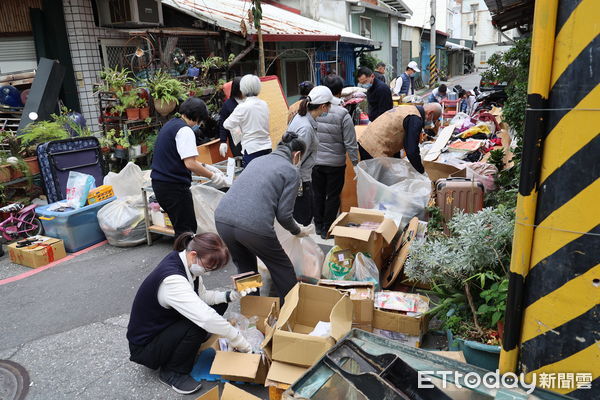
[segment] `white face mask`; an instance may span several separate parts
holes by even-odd
[[[195,263],[190,266],[190,272],[195,276],[199,276],[208,274],[208,272],[201,264]]]

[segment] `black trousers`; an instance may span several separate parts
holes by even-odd
[[[197,229],[197,225],[192,196],[189,185],[178,183],[171,183],[153,180],[152,185],[156,199],[160,205],[168,215],[174,228],[176,237],[183,233],[188,232],[196,233]]]
[[[297,281],[296,275],[292,264],[289,258],[283,249],[274,232],[272,236],[263,236],[226,224],[221,223],[217,221],[216,226],[218,233],[226,244],[239,273],[252,272],[258,272],[257,265],[257,257],[261,259],[269,271],[274,285],[280,298],[281,304],[283,303],[285,295],[296,285]]]
[[[296,197],[293,215],[295,220],[300,224],[307,226],[312,222],[313,216],[313,211],[312,186],[311,182],[302,182],[303,187],[302,194]]]
[[[344,185],[345,177],[345,166],[336,167],[328,166],[320,166],[318,165],[313,167],[312,176],[313,208],[315,225],[326,232],[337,216],[340,205],[340,195]]]
[[[182,374],[189,374],[193,367],[198,350],[202,343],[206,341],[210,335],[206,331],[182,316],[181,319],[171,325],[154,337],[152,341],[143,346],[140,346],[129,343],[130,351],[130,360],[137,363],[152,369],[162,368]],[[228,304],[226,303],[210,306],[221,315],[225,314]]]

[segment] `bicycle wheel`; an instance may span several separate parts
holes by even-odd
[[[37,226],[37,228],[24,232],[27,237],[37,236],[35,235],[41,235],[43,232],[43,226],[40,219],[39,218],[34,216],[29,222],[30,223],[35,226]]]

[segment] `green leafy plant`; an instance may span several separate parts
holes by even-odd
[[[102,71],[100,73],[100,77],[104,82],[103,89],[117,91],[123,89],[126,85],[135,82],[131,77],[131,71],[126,68],[120,69],[117,65],[114,69],[107,67]]]
[[[444,227],[443,224],[444,219],[441,211],[439,207],[435,206],[430,206],[426,208],[426,211],[429,216],[427,227],[427,231],[428,235],[430,235],[443,232]]]
[[[451,233],[451,236],[434,236],[422,241],[413,243],[405,268],[405,275],[411,280],[432,284],[432,292],[440,301],[429,311],[440,318],[445,326],[448,318],[453,315],[452,324],[456,324],[456,317],[460,318],[463,325],[461,330],[471,338],[481,340],[489,335],[489,331],[495,329],[495,316],[504,312],[505,302],[491,302],[499,296],[491,295],[498,290],[493,285],[507,277],[510,258],[514,221],[514,214],[501,205],[498,209],[486,208],[475,214],[456,213],[447,225]],[[488,304],[489,308],[479,310],[482,304]],[[484,291],[488,297],[480,297]]]
[[[480,305],[477,311],[483,323],[489,326],[496,326],[499,321],[503,318],[506,307],[506,303],[508,294],[508,279],[502,279],[502,280],[494,282],[489,289],[484,290],[479,294],[484,303]]]
[[[149,87],[151,96],[156,100],[160,100],[164,102],[169,102],[174,101],[179,103],[179,100],[187,97],[186,90],[182,82],[172,77],[167,73],[159,69],[153,76],[147,80],[147,86]]]
[[[124,108],[124,109],[137,108],[138,100],[139,98],[136,92],[130,92],[126,93],[120,92],[117,95],[117,96],[121,104]]]
[[[114,140],[115,144],[124,148],[125,149],[129,148],[130,146],[131,145],[128,137],[124,135],[122,135],[114,138]]]
[[[51,119],[56,122],[67,130],[67,132],[73,132],[75,136],[87,136],[92,135],[90,131],[87,127],[83,127],[75,122],[75,121],[72,117],[72,110],[70,110],[66,107],[62,107],[60,114],[51,114]]]
[[[70,136],[64,126],[65,125],[55,119],[54,121],[39,121],[29,124],[23,131],[25,132],[20,137],[23,148],[29,147],[38,144],[53,140],[68,139]]]
[[[362,53],[359,58],[359,65],[367,67],[373,71],[374,71],[377,64],[382,61],[368,53]]]

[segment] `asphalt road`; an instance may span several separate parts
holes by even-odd
[[[128,361],[129,353],[125,336],[131,304],[140,283],[146,276],[171,249],[172,241],[160,240],[150,247],[144,245],[125,249],[105,245],[42,272],[18,281],[0,285],[0,359],[8,359],[22,365],[28,372],[32,381],[27,399],[137,399],[196,398],[198,394],[182,397],[156,380],[156,372]],[[212,274],[204,281],[209,288],[224,288],[230,285],[229,276],[236,272],[232,264]],[[0,277],[11,276],[27,268],[13,265],[5,255],[0,261]],[[242,385],[243,389],[267,399],[267,389],[260,386]],[[200,394],[215,384],[206,382]]]

